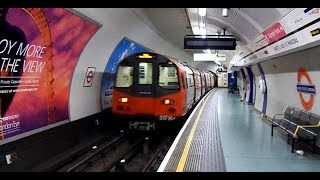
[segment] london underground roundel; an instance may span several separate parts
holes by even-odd
[[[301,103],[305,110],[309,110],[312,109],[314,101],[314,96],[316,93],[315,85],[313,83],[308,73],[305,69],[301,68],[298,70],[297,79],[297,89]],[[306,97],[302,95],[305,94],[306,94],[310,97],[308,99],[304,98]],[[303,83],[306,82],[308,83]]]

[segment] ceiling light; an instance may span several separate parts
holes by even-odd
[[[228,17],[228,8],[223,8],[222,13],[223,18],[224,17]]]
[[[222,62],[226,61],[226,56],[224,54],[218,55],[219,54],[203,53],[195,53],[193,54],[194,56],[194,61],[213,61]]]
[[[200,16],[206,16],[206,8],[199,8],[199,12],[198,10]]]

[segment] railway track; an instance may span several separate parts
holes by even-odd
[[[118,136],[113,137],[99,145],[95,148],[80,156],[56,170],[58,172],[152,172],[156,171],[170,147],[173,141],[175,136],[170,135],[166,135],[162,133],[148,133],[148,135],[144,132],[135,132],[127,131]]]
[[[169,149],[174,139],[173,137],[167,136],[151,135],[151,136],[143,138],[142,142],[138,145],[133,148],[125,154],[119,158],[117,162],[114,165],[108,172],[149,172],[156,171],[161,163],[166,153]]]
[[[136,131],[122,130],[121,133],[105,139],[95,146],[86,148],[89,150],[76,156],[58,168],[57,167],[54,171],[60,172],[154,172],[157,170],[178,133],[181,127],[173,126],[165,130],[151,131]]]
[[[141,169],[141,172],[156,172],[164,158],[174,140],[174,137],[168,136],[169,137],[165,138],[161,144],[156,150],[153,154],[152,158],[150,158],[150,160],[146,162],[145,166]]]
[[[55,170],[58,172],[73,172],[86,171],[86,169],[90,169],[91,166],[95,163],[93,162],[102,157],[107,153],[106,150],[111,148],[116,145],[128,136],[130,135],[130,131],[122,131],[120,135],[117,135],[107,140],[102,142],[102,143],[92,147],[93,148],[80,156],[74,158],[72,161],[65,164],[61,167]]]

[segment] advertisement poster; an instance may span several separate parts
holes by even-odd
[[[76,64],[85,46],[98,29],[98,26],[63,8],[0,8],[0,91],[0,140],[33,130],[68,119],[68,104],[71,78]]]
[[[129,39],[125,37],[118,44],[111,55],[106,65],[102,79],[101,90],[102,110],[104,110],[111,107],[112,103],[112,90],[114,83],[114,77],[117,66],[121,60],[125,57],[135,53],[142,52],[151,52],[151,50],[137,43],[132,41]]]

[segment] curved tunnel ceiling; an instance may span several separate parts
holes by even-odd
[[[212,35],[223,34],[223,29],[226,29],[225,34],[230,34],[235,36],[238,40],[236,50],[231,51],[219,50],[220,53],[225,53],[227,57],[227,61],[222,64],[228,67],[229,63],[237,53],[244,51],[246,45],[251,42],[260,35],[265,30],[273,24],[278,21],[292,11],[295,8],[229,8],[228,17],[222,17],[222,8],[206,8],[206,16],[204,17],[205,23],[206,35]],[[201,19],[198,12],[199,8],[145,8],[143,11],[157,29],[158,32],[164,37],[183,49],[183,37],[186,35],[195,34],[199,34],[199,23]],[[188,52],[193,53],[199,52],[199,50],[187,50]]]
[[[236,50],[232,51],[220,51],[227,54],[227,60],[224,64],[228,66],[230,62],[236,54],[244,50],[246,45],[251,42],[255,40],[262,32],[293,10],[295,8],[229,8],[228,15],[227,17],[222,16],[222,8],[207,8],[205,17],[206,29],[207,35],[217,35],[217,33],[222,33],[224,28],[228,34],[232,34],[238,39],[237,44]],[[188,16],[190,20],[190,23],[193,29],[193,32],[198,32],[195,29],[199,28],[199,23],[200,19],[199,12],[199,8],[187,8]],[[210,34],[212,33],[211,29],[216,29],[215,34]]]

